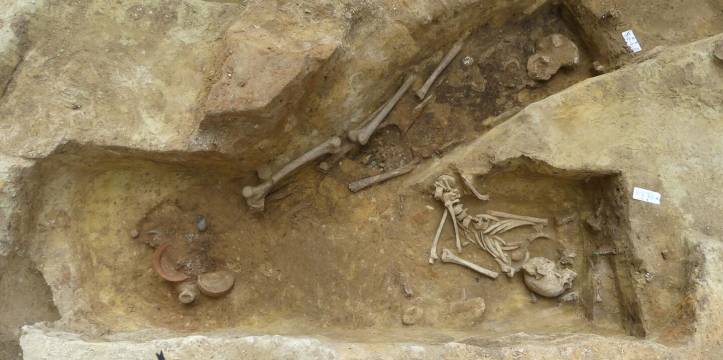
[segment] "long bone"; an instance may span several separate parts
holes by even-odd
[[[412,163],[401,167],[384,173],[369,177],[364,178],[350,183],[348,187],[350,191],[355,192],[359,191],[375,184],[380,183],[385,181],[408,173],[415,169],[416,163]]]
[[[489,277],[495,280],[499,275],[499,273],[488,269],[463,259],[456,256],[448,249],[444,248],[442,252],[441,261],[445,263],[451,263],[466,267],[472,270],[481,274]]]
[[[270,179],[256,186],[245,186],[241,192],[251,210],[258,211],[263,211],[265,204],[265,198],[274,186],[290,174],[302,166],[323,156],[328,154],[332,154],[338,151],[342,142],[341,138],[335,136],[320,144],[283,167],[277,172],[272,175]]]
[[[424,99],[427,93],[438,77],[458,54],[462,49],[465,37],[464,37],[455,43],[435,69],[420,89],[416,91],[416,95],[420,100]]]
[[[444,210],[442,217],[433,240],[432,247],[430,251],[429,263],[432,264],[439,258],[437,254],[437,248],[439,239],[446,220],[447,219],[448,211]]]
[[[415,76],[413,74],[407,76],[406,80],[389,101],[385,103],[383,107],[376,114],[369,123],[357,129],[351,130],[348,133],[349,140],[359,143],[361,145],[366,145],[370,137],[395,106],[401,98],[408,90],[415,80]]]
[[[458,191],[453,186],[456,182],[452,176],[446,175],[440,175],[435,183],[435,198],[443,202],[445,207],[451,216],[455,232],[455,237],[457,250],[461,253],[462,249],[461,240],[459,234],[459,228],[457,222],[457,215],[462,213],[461,208],[459,213],[455,212],[454,207],[459,201],[460,195]]]
[[[451,215],[455,234],[456,246],[458,252],[461,252],[462,250],[461,240],[459,234],[459,227],[457,223],[457,220],[456,215],[453,209],[453,205],[450,201],[450,203],[446,204],[447,209],[450,213],[452,216]]]
[[[319,170],[323,172],[328,172],[334,166],[350,152],[358,150],[360,145],[356,143],[356,139],[357,133],[355,133],[354,137],[353,142],[348,142],[344,141],[339,151],[323,161],[318,165]],[[366,118],[360,125],[362,128],[366,125],[380,113],[389,101],[387,101],[379,107]],[[358,130],[352,130],[357,132]]]

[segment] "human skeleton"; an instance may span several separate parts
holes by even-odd
[[[429,263],[432,263],[439,258],[437,254],[437,246],[442,229],[449,213],[452,220],[455,232],[456,245],[458,252],[462,251],[462,241],[460,237],[460,228],[467,243],[477,244],[481,248],[492,256],[498,264],[501,271],[511,277],[529,260],[529,253],[525,247],[524,260],[514,262],[507,252],[519,249],[522,244],[509,244],[499,235],[503,233],[519,227],[530,226],[537,232],[527,239],[531,242],[540,237],[550,237],[542,232],[542,228],[548,220],[493,211],[489,211],[485,214],[470,215],[461,201],[461,193],[457,186],[457,180],[451,175],[442,175],[434,182],[434,198],[444,204],[445,210],[437,230],[430,253]],[[473,193],[480,194],[477,190],[473,188],[471,183],[465,182]]]

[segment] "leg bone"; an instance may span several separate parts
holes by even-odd
[[[495,280],[500,274],[496,272],[455,256],[451,251],[445,248],[442,252],[441,260],[445,263],[451,263],[466,267],[472,270],[481,274],[489,277]]]
[[[340,138],[335,136],[324,142],[286,165],[276,173],[272,175],[270,179],[260,185],[254,186],[244,186],[242,193],[248,205],[252,210],[263,211],[265,203],[265,197],[272,189],[274,185],[278,183],[288,175],[302,166],[325,155],[334,153],[338,151],[342,142]]]
[[[383,107],[369,123],[358,129],[352,130],[348,132],[348,138],[352,141],[359,143],[361,145],[366,145],[371,136],[381,123],[391,111],[404,94],[405,94],[414,81],[415,77],[414,75],[409,75],[403,84],[388,102]]]
[[[458,54],[462,50],[464,38],[454,44],[452,48],[448,52],[433,72],[420,89],[416,91],[417,96],[420,100],[424,99],[427,93],[437,78],[446,68],[451,62]]]
[[[436,232],[430,252],[429,263],[432,264],[439,258],[437,254],[437,248],[438,242],[448,214],[447,210],[446,209],[443,213],[442,217]]]
[[[453,224],[455,233],[456,245],[458,252],[462,252],[461,240],[459,235],[459,231],[457,222],[455,214],[452,206],[451,204],[447,207],[449,212],[452,219]]]

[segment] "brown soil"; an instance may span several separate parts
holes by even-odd
[[[312,169],[303,170],[287,187],[288,197],[270,201],[264,214],[250,214],[242,204],[240,181],[222,174],[134,159],[104,160],[95,164],[92,171],[72,167],[61,157],[50,163],[43,177],[52,179],[47,188],[72,186],[74,207],[68,217],[76,219],[67,230],[46,235],[60,236],[76,249],[72,259],[82,264],[78,296],[89,304],[83,316],[105,333],[136,330],[152,326],[184,331],[195,331],[231,328],[299,334],[311,328],[344,337],[358,330],[404,335],[401,314],[411,304],[424,310],[412,333],[439,339],[441,329],[494,336],[519,331],[541,333],[581,331],[605,334],[627,333],[618,292],[616,276],[607,257],[591,257],[594,236],[584,224],[599,205],[600,184],[609,184],[615,177],[602,176],[595,186],[587,185],[594,174],[555,174],[550,170],[524,161],[493,171],[479,183],[481,191],[489,193],[492,199],[484,204],[467,195],[463,200],[472,214],[489,209],[554,219],[566,219],[564,224],[546,227],[553,240],[537,239],[530,247],[531,256],[544,256],[557,261],[563,248],[577,253],[572,267],[580,275],[573,288],[583,296],[578,304],[564,304],[542,297],[534,304],[519,275],[514,278],[487,279],[455,265],[426,263],[431,239],[442,211],[427,191],[402,190],[393,185],[352,194],[347,191],[343,166],[326,177]],[[195,221],[197,214],[205,214],[209,224],[205,253],[217,266],[233,271],[237,284],[228,295],[217,299],[202,297],[192,306],[179,305],[174,289],[151,269],[151,248],[144,242],[154,240],[148,229],[160,230],[165,241],[186,241],[190,234],[196,234]],[[483,322],[472,324],[450,312],[451,303],[479,296],[487,303]],[[491,269],[498,269],[491,257],[477,248],[468,247],[461,256]],[[527,238],[528,230],[513,230],[506,239],[514,243]],[[448,223],[440,247],[453,247],[453,232]],[[47,203],[39,210],[41,219],[60,204]],[[134,228],[142,229],[140,239],[132,239],[129,233]],[[64,179],[52,175],[59,171],[73,175]],[[603,297],[601,304],[592,300],[593,293]]]

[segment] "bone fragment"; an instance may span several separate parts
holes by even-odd
[[[441,260],[445,263],[451,263],[466,267],[472,270],[481,274],[489,277],[495,280],[500,274],[496,272],[455,256],[451,251],[445,248],[442,253]]]
[[[414,75],[409,75],[401,87],[397,91],[390,100],[389,100],[369,123],[360,128],[352,130],[348,132],[348,138],[352,141],[359,143],[361,145],[366,145],[371,136],[381,123],[385,119],[401,98],[407,91],[414,81],[415,77]]]
[[[462,174],[460,171],[460,177],[462,178],[463,182],[466,186],[473,194],[476,198],[482,201],[488,201],[489,199],[489,195],[485,195],[480,193],[476,188],[473,183],[472,178],[468,175]]]
[[[486,212],[490,215],[495,216],[502,218],[522,220],[540,224],[547,225],[549,220],[540,218],[518,215],[512,214],[499,211],[490,210]]]
[[[431,100],[435,98],[435,95],[432,95],[428,96],[413,108],[413,115],[414,115],[418,116],[421,112]]]
[[[342,142],[340,138],[335,136],[322,143],[289,163],[272,175],[270,179],[260,185],[254,186],[245,186],[241,192],[246,200],[248,206],[255,211],[264,211],[265,198],[275,185],[285,178],[288,175],[302,166],[323,156],[328,154],[332,154],[338,152]]]
[[[439,258],[437,254],[437,250],[438,242],[448,214],[448,212],[445,208],[442,217],[437,229],[430,252],[429,263],[432,264]]]
[[[456,42],[448,52],[439,64],[420,89],[415,93],[420,100],[424,99],[427,93],[437,78],[446,68],[462,49],[464,41],[464,37]]]
[[[417,163],[413,163],[378,175],[377,175],[361,179],[353,182],[348,185],[349,189],[353,192],[357,192],[368,187],[385,181],[408,173],[412,171],[415,167]]]

